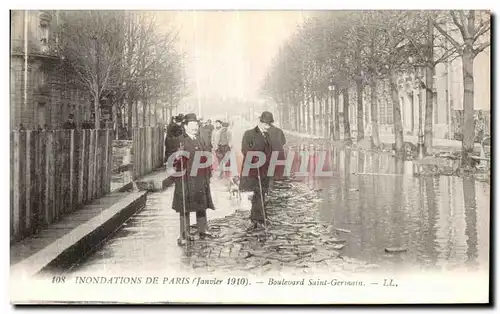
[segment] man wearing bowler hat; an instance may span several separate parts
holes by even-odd
[[[186,156],[178,156],[174,161],[174,166],[177,172],[181,172],[185,169],[185,175],[174,177],[175,185],[172,208],[180,215],[180,236],[178,240],[179,245],[186,244],[187,241],[193,241],[189,231],[190,221],[190,213],[195,211],[196,215],[198,233],[200,240],[210,236],[207,232],[207,216],[206,211],[208,208],[215,210],[211,195],[210,186],[210,167],[198,169],[196,173],[192,173],[193,163],[203,163],[207,162],[207,158],[203,156],[196,161],[195,156],[196,152],[203,151],[211,153],[206,143],[200,139],[198,134],[199,126],[199,122],[194,113],[189,113],[184,116],[183,124],[184,132],[179,138],[179,150],[186,152]]]
[[[256,229],[265,227],[265,210],[264,206],[268,185],[267,174],[271,152],[271,148],[268,131],[270,125],[274,122],[272,114],[266,110],[260,116],[258,125],[254,128],[246,131],[243,136],[242,143],[243,165],[243,169],[245,169],[245,164],[253,163],[257,163],[258,157],[254,156],[248,156],[250,151],[263,153],[265,157],[265,161],[261,167],[249,169],[248,173],[242,172],[240,180],[240,191],[247,192],[253,192],[251,202],[252,204],[250,217],[251,223],[250,229]]]

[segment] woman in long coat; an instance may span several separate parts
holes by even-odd
[[[177,157],[174,162],[174,166],[177,172],[185,171],[183,176],[174,177],[175,186],[172,207],[180,216],[180,237],[177,244],[185,244],[185,241],[192,240],[189,234],[190,218],[190,213],[195,212],[197,221],[197,229],[201,240],[210,235],[207,232],[207,220],[206,211],[208,208],[215,210],[211,194],[210,187],[211,167],[206,167],[202,169],[198,169],[196,174],[191,173],[195,159],[195,153],[198,151],[204,151],[210,154],[209,146],[197,135],[198,131],[198,122],[195,114],[187,114],[184,118],[183,124],[185,131],[179,138],[179,150],[187,152],[189,156]],[[202,156],[198,162],[203,163],[207,161],[206,157]]]

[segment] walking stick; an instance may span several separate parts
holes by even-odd
[[[262,206],[262,211],[264,218],[264,223],[265,235],[267,239],[267,222],[265,209],[264,205],[263,194],[262,186],[261,182],[260,169],[257,169],[258,173],[258,177],[260,193],[261,204]]]
[[[184,230],[185,239],[186,241],[186,245],[188,246],[190,241],[187,239],[190,237],[190,233],[188,229],[189,226],[188,226],[186,214],[186,199],[185,192],[184,173],[183,175],[182,173],[181,180],[182,187],[183,207],[183,211],[182,216],[183,214]],[[181,172],[183,173],[184,172],[184,168],[183,159],[181,155]],[[179,147],[181,151],[184,149],[182,142],[181,142]]]

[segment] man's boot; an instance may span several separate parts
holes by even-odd
[[[201,218],[197,218],[197,226],[200,239],[210,238],[211,236],[207,231],[208,227],[207,222],[207,217],[199,217]]]

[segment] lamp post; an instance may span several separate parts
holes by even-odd
[[[410,64],[413,66],[415,75],[415,80],[414,82],[416,83],[414,87],[418,90],[419,94],[418,100],[419,112],[419,121],[418,119],[419,126],[418,139],[417,143],[418,153],[418,158],[421,159],[424,157],[424,145],[423,136],[424,138],[422,123],[422,99],[421,92],[422,82],[419,75],[420,69],[416,63],[414,58],[410,56],[409,59]]]

